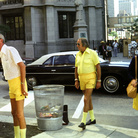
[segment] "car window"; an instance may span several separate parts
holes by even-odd
[[[65,66],[70,65],[74,65],[75,63],[75,57],[72,55],[61,55],[59,56],[55,56],[54,59],[54,66],[64,65]]]
[[[52,57],[48,59],[44,62],[45,67],[46,66],[52,66],[53,57]]]
[[[69,64],[71,65],[75,65],[75,57],[72,55],[68,55]]]

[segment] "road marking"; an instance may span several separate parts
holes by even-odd
[[[28,94],[28,98],[25,99],[24,108],[26,106],[34,100],[34,92],[33,91],[29,91]],[[8,103],[8,104],[4,106],[1,108],[0,107],[0,111],[11,112],[11,103]]]
[[[78,105],[78,106],[75,111],[72,117],[73,118],[79,118],[83,109],[84,103],[84,94],[81,99],[79,104]]]

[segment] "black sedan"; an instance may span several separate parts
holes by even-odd
[[[67,52],[63,52],[48,54],[43,56],[37,60],[27,65],[26,70],[26,75],[29,89],[33,89],[33,87],[37,85],[48,84],[61,84],[67,86],[73,86],[74,84],[74,73],[75,65],[74,67],[75,62],[75,58],[76,54],[78,51],[71,51]],[[104,90],[110,93],[112,93],[116,92],[120,89],[125,85],[128,84],[127,79],[127,71],[129,64],[129,62],[113,62],[109,63],[109,62],[104,60],[101,58],[99,58],[101,67],[102,75],[102,88],[104,88]]]

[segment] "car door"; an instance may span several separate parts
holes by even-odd
[[[42,65],[38,65],[31,67],[34,69],[30,69],[30,72],[28,68],[27,70],[27,76],[33,74],[31,75],[37,78],[38,81],[39,79],[40,84],[50,84],[51,83],[53,79],[51,78],[55,77],[51,74],[53,74],[52,69],[53,71],[53,57],[51,57],[45,61]]]
[[[74,85],[74,77],[75,63],[75,59],[74,55],[68,54],[70,55],[58,55],[53,57],[53,68],[51,68],[51,73],[52,71],[54,75],[53,79],[53,83],[65,85]]]

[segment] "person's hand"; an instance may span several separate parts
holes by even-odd
[[[138,86],[137,85],[137,82],[134,78],[131,83],[133,86],[134,87]]]
[[[76,89],[79,89],[79,82],[77,81],[75,81],[75,85]]]
[[[26,89],[25,86],[25,84],[21,84],[22,89],[22,93],[24,96],[28,96],[28,94],[25,89]]]
[[[96,85],[96,89],[99,89],[101,86],[101,82],[97,82]]]

